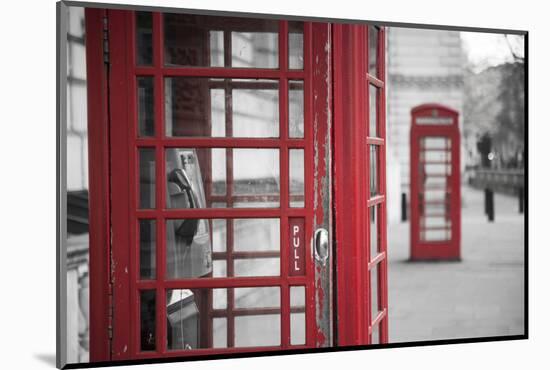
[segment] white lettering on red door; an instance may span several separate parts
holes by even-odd
[[[304,246],[304,218],[289,218],[290,240],[290,250],[289,273],[291,276],[300,275],[304,275],[305,264],[304,257],[305,259]]]

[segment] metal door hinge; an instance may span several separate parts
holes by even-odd
[[[103,60],[105,64],[109,64],[109,37],[108,20],[108,16],[104,14],[103,21]]]

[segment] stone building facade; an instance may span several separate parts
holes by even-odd
[[[406,193],[408,200],[410,171],[409,167],[410,145],[411,109],[418,105],[428,103],[438,103],[451,107],[460,113],[460,127],[462,127],[464,72],[466,57],[463,50],[459,31],[434,30],[390,27],[387,33],[387,78],[388,82],[387,97],[387,131],[388,149],[387,153],[388,169],[388,201],[393,204],[388,207],[389,221],[396,221],[399,217],[401,193]]]

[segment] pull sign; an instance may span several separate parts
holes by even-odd
[[[305,275],[305,246],[304,229],[305,227],[303,218],[289,218],[289,250],[290,254],[289,263],[289,275],[292,276]]]

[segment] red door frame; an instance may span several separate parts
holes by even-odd
[[[387,246],[386,231],[386,207],[385,142],[386,133],[385,108],[385,28],[379,28],[378,37],[377,59],[378,77],[372,75],[367,67],[369,33],[373,26],[337,24],[333,25],[334,56],[334,173],[335,213],[337,261],[337,306],[338,344],[344,346],[388,342]],[[370,180],[369,165],[371,161],[369,148],[372,144],[379,148],[378,167],[378,193],[370,199]],[[376,87],[378,92],[377,138],[369,134],[369,89],[371,85]],[[370,255],[370,240],[371,226],[369,207],[379,207],[378,239],[379,247],[376,255]],[[376,316],[371,311],[371,270],[378,267],[377,299],[379,312]],[[373,328],[380,327],[378,338],[372,338]]]
[[[288,77],[305,78],[305,122],[317,122],[317,130],[306,130],[306,141],[315,142],[315,150],[306,148],[306,178],[315,178],[315,182],[306,181],[306,203],[319,205],[306,215],[314,220],[305,230],[310,237],[317,227],[334,228],[334,281],[330,269],[313,263],[313,251],[308,244],[307,276],[315,277],[300,280],[289,277],[281,283],[280,278],[226,278],[230,287],[245,283],[249,286],[304,284],[310,289],[316,284],[325,288],[315,290],[315,295],[308,294],[307,315],[331,323],[333,310],[336,314],[335,326],[316,327],[314,320],[308,319],[306,345],[291,348],[370,344],[372,327],[379,325],[380,344],[388,342],[385,177],[385,29],[379,29],[378,57],[379,79],[368,74],[367,26],[318,23],[306,23],[304,65],[316,65],[302,72],[287,71]],[[132,27],[132,20],[125,11],[93,9],[86,10],[87,60],[88,77],[90,177],[90,292],[91,298],[90,361],[158,357],[156,353],[152,355],[135,353],[136,344],[123,339],[137,337],[127,317],[138,315],[130,309],[135,299],[130,292],[116,294],[116,304],[128,310],[111,310],[114,289],[133,286],[129,277],[133,274],[128,251],[118,248],[112,249],[112,257],[118,264],[111,270],[109,246],[135,241],[128,222],[131,208],[128,199],[111,199],[112,191],[130,191],[132,199],[136,199],[130,168],[136,168],[130,161],[135,155],[132,146],[140,141],[128,136],[127,124],[109,128],[108,121],[129,122],[134,114],[133,85],[134,73],[152,73],[140,67],[129,70],[126,61],[134,58],[132,51],[111,46],[133,44],[133,36],[126,31]],[[379,138],[368,137],[368,84],[379,87],[378,111]],[[381,148],[379,158],[379,195],[368,200],[369,170],[369,144]],[[369,206],[380,204],[379,253],[375,256],[369,256]],[[374,318],[370,311],[370,267],[380,265],[378,299],[381,312]],[[332,227],[330,203],[324,195],[331,182],[331,176],[335,176],[333,192],[335,220]],[[212,210],[170,211],[175,216],[213,216]],[[103,63],[103,32],[108,32],[110,46],[110,67]],[[129,149],[110,157],[109,141],[126,142]],[[218,210],[213,211],[217,217],[241,217],[246,210]],[[257,73],[235,70],[225,70],[226,77],[256,77]],[[184,351],[186,355],[234,352],[236,349]],[[288,270],[287,250],[281,246],[281,277]],[[287,217],[281,217],[281,240],[288,240]],[[281,185],[288,181],[284,178],[287,154],[281,153]],[[282,327],[283,345],[271,349],[288,348],[288,329]],[[248,217],[278,215],[270,211],[252,211]],[[330,297],[332,280],[338,285],[334,305]],[[278,71],[266,70],[264,77],[279,78]],[[257,147],[257,141],[243,139],[242,146]],[[167,324],[157,321],[159,335],[164,335]],[[216,145],[229,146],[232,140],[217,138]],[[270,347],[243,348],[245,352],[270,350]],[[218,284],[203,278],[200,286],[209,287]],[[108,104],[108,96],[117,97],[119,104]],[[198,75],[208,75],[207,69],[194,68]],[[162,57],[158,45],[154,50],[157,62]],[[288,304],[281,304],[282,314],[289,314]],[[281,188],[281,205],[289,196]],[[141,287],[158,288],[155,284],[141,282]],[[193,144],[208,146],[208,141],[194,140]],[[104,29],[104,17],[109,14],[108,31]],[[303,214],[286,208],[287,216]],[[185,145],[186,140],[176,139],[172,145]],[[121,175],[110,183],[109,172]],[[153,144],[160,147],[160,129]],[[154,23],[160,37],[160,23],[157,17]],[[157,201],[162,204],[162,195],[157,186]],[[288,297],[288,291],[281,290],[282,302]],[[281,59],[286,60],[286,49],[281,47]],[[156,178],[163,179],[163,169],[159,168]],[[110,224],[120,232],[110,234]],[[181,356],[183,352],[175,351],[168,355]],[[139,211],[148,217],[155,212]],[[281,135],[285,135],[285,125],[281,125]],[[264,145],[275,145],[268,138]],[[161,91],[158,80],[154,90]],[[288,112],[284,109],[280,113],[283,118]],[[106,87],[110,77],[110,92]],[[282,35],[286,22],[282,22]]]
[[[411,260],[460,260],[461,220],[460,152],[460,137],[458,123],[458,112],[448,107],[438,104],[425,104],[416,107],[411,110],[410,156],[411,160],[410,174],[411,224],[410,222]],[[450,180],[447,184],[447,192],[450,192],[448,211],[451,223],[451,239],[447,241],[420,241],[420,203],[418,194],[420,194],[420,177],[418,173],[420,162],[420,139],[424,137],[443,137],[451,139],[451,173]],[[417,119],[421,117],[430,119],[447,118],[452,120],[449,124],[418,124]]]
[[[304,70],[263,70],[196,68],[160,68],[162,57],[159,45],[163,37],[159,13],[154,14],[153,23],[155,35],[154,59],[157,67],[133,67],[134,47],[119,47],[133,44],[133,11],[86,9],[87,37],[89,48],[88,62],[89,94],[90,107],[101,105],[106,114],[98,115],[97,110],[89,109],[90,129],[97,139],[90,142],[90,152],[99,155],[93,164],[98,181],[90,184],[95,193],[102,194],[108,201],[101,207],[91,206],[91,234],[101,233],[101,226],[112,224],[112,260],[117,262],[111,269],[106,247],[109,239],[92,241],[91,249],[95,251],[94,263],[90,266],[98,280],[92,279],[90,290],[93,302],[104,302],[101,306],[93,304],[91,323],[92,341],[91,361],[150,358],[162,355],[173,356],[236,352],[246,352],[316,347],[330,344],[330,333],[320,327],[315,330],[315,307],[328,307],[329,293],[321,290],[314,294],[314,276],[323,280],[328,268],[314,268],[311,243],[306,243],[306,276],[288,276],[289,252],[286,242],[281,245],[281,277],[200,279],[164,283],[134,280],[136,255],[131,249],[116,247],[122,245],[135,245],[137,232],[132,224],[133,215],[161,220],[165,217],[281,217],[281,240],[288,240],[288,217],[306,217],[306,240],[311,239],[314,227],[324,226],[329,223],[330,211],[323,208],[329,203],[323,201],[329,174],[327,170],[330,142],[327,138],[330,113],[330,91],[328,87],[328,52],[325,48],[329,38],[329,26],[325,23],[305,23],[304,42]],[[207,76],[215,70],[216,77],[255,78],[280,78],[281,121],[288,117],[287,98],[288,79],[304,79],[305,113],[305,139],[288,139],[287,125],[280,125],[281,139],[239,139],[223,138],[209,139],[161,138],[162,127],[157,125],[156,136],[151,139],[139,139],[127,134],[135,132],[135,75],[155,75],[155,91],[162,91],[162,72],[173,75]],[[164,162],[162,146],[235,147],[281,147],[281,209],[265,210],[237,208],[231,209],[165,210],[137,210],[134,201],[137,197],[133,181],[137,167],[135,159],[136,145],[147,145],[157,147],[157,179],[164,178]],[[131,324],[138,318],[136,288],[157,289],[157,310],[163,314],[163,288],[176,288],[184,283],[187,287],[250,286],[281,286],[282,346],[268,347],[173,351],[166,352],[164,340],[159,341],[158,353],[138,353],[136,326]],[[289,317],[289,286],[304,285],[307,291],[306,345],[289,345],[289,328],[283,317]],[[291,147],[305,149],[306,208],[298,209],[288,207],[288,151]],[[286,66],[288,55],[285,47],[287,22],[280,21],[280,66]],[[103,63],[102,40],[105,30],[108,34],[110,51],[108,69]],[[163,338],[166,332],[166,321],[157,319],[157,336]],[[157,202],[164,205],[162,188],[157,185]],[[155,109],[156,122],[162,122],[163,109]],[[329,145],[318,150],[313,149],[314,140]],[[157,235],[164,235],[163,222],[157,222]],[[157,261],[163,260],[163,246],[158,245]],[[157,263],[159,277],[164,275],[164,263]],[[318,162],[319,176],[313,177],[314,162]],[[316,131],[310,128],[315,111]],[[321,60],[313,71],[311,60]],[[326,320],[322,311],[316,316]],[[109,127],[108,120],[118,123]],[[107,142],[118,143],[109,148]],[[314,32],[316,37],[314,42],[310,37]],[[107,95],[107,80],[111,88]],[[104,214],[111,214],[110,220],[105,218]],[[157,104],[161,94],[156,94]],[[113,176],[109,184],[109,173]],[[109,310],[111,304],[117,307]]]

